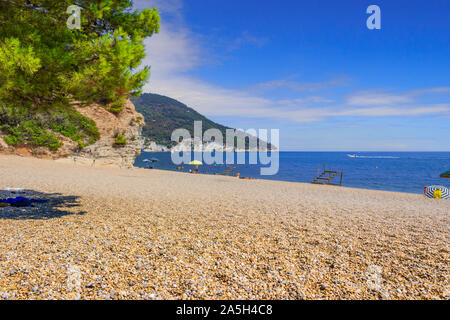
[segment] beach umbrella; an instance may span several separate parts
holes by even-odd
[[[434,198],[435,191],[440,190],[441,190],[442,194],[442,199],[449,199],[450,197],[450,193],[449,189],[443,186],[430,186],[426,188],[425,192],[426,196],[430,198]]]
[[[442,178],[450,178],[450,171],[447,171],[443,173],[439,176]]]
[[[194,165],[195,167],[195,171],[198,172],[198,168],[201,164],[202,165],[204,164],[200,161],[196,160],[192,161],[188,164],[190,165]]]

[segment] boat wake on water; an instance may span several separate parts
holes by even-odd
[[[358,158],[375,159],[400,159],[400,157],[392,156],[364,156],[353,154],[347,154],[348,157],[353,158]]]

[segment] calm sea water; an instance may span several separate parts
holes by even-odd
[[[450,170],[450,152],[366,152],[356,153],[361,157],[355,158],[350,158],[346,155],[350,152],[280,152],[279,173],[273,176],[260,176],[260,165],[234,165],[241,176],[255,178],[296,182],[312,182],[316,172],[326,164],[328,169],[339,170],[343,169],[344,173],[343,180],[343,185],[349,187],[423,194],[423,187],[436,184],[450,186],[450,180],[439,178],[440,173]],[[171,162],[171,153],[143,153],[136,159],[135,166],[143,168],[148,164],[142,160],[156,158],[161,160],[151,165],[156,169],[170,170],[177,171],[177,166]],[[206,165],[200,167],[200,171],[210,174],[221,173],[227,165],[218,165],[214,167]],[[185,165],[184,171],[188,171],[193,166]]]

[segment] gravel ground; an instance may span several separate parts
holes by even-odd
[[[50,201],[27,208],[0,208],[0,298],[5,299],[449,299],[449,225],[450,201],[429,199],[418,195],[261,180],[241,180],[229,177],[198,175],[142,169],[117,169],[82,167],[52,161],[8,156],[0,156],[0,190],[9,187],[22,187],[27,190],[22,193],[0,192],[0,198],[22,195]]]

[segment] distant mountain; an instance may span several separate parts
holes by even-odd
[[[144,116],[146,124],[143,129],[143,136],[150,141],[153,141],[159,144],[167,146],[172,146],[171,135],[174,130],[180,128],[186,128],[193,136],[194,125],[194,121],[203,121],[202,127],[204,131],[213,128],[217,128],[223,133],[229,128],[219,124],[208,119],[193,109],[178,101],[169,97],[156,94],[145,93],[137,98],[132,99],[137,111]]]
[[[165,146],[172,147],[175,143],[171,141],[171,135],[174,130],[180,128],[187,129],[193,137],[194,125],[194,121],[202,121],[202,127],[203,131],[213,128],[219,129],[222,133],[225,141],[226,135],[226,129],[230,128],[212,121],[186,105],[172,98],[156,94],[145,93],[137,98],[132,99],[137,111],[144,116],[146,124],[143,128],[143,134],[147,142],[152,141]],[[248,141],[245,146],[248,147]]]

